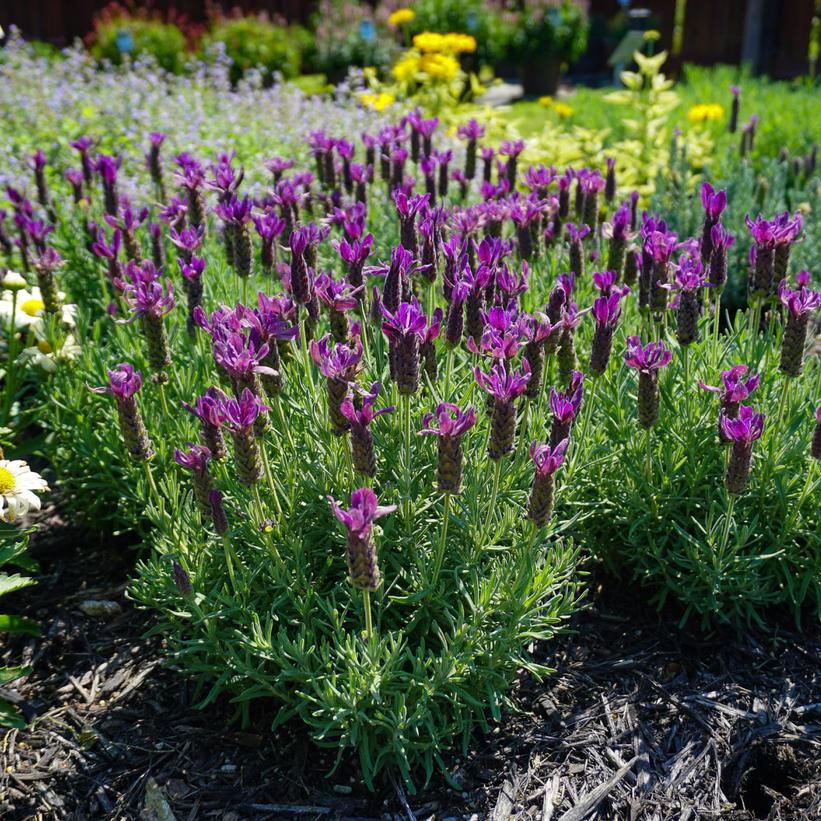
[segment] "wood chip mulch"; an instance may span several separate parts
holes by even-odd
[[[2,694],[17,703],[31,722],[29,728],[0,735],[0,819],[142,819],[148,821],[287,819],[454,818],[578,821],[585,819],[821,819],[821,630],[816,622],[799,632],[787,620],[774,630],[704,636],[696,630],[678,630],[676,614],[657,614],[642,604],[639,593],[623,584],[601,579],[588,609],[573,621],[573,632],[536,651],[557,673],[542,684],[524,676],[513,694],[519,709],[487,735],[477,737],[468,757],[451,757],[451,774],[465,789],[459,793],[439,779],[414,796],[395,783],[373,796],[360,788],[353,759],[328,776],[332,757],[313,748],[297,724],[270,733],[271,707],[257,708],[250,727],[241,728],[227,699],[195,711],[192,684],[164,665],[161,638],[141,638],[153,623],[151,614],[134,609],[124,594],[137,553],[125,543],[98,544],[50,511],[32,549],[42,568],[38,585],[5,598],[3,610],[35,617],[43,625],[43,637],[6,639],[0,652],[0,664],[32,664],[33,674],[4,688]],[[88,601],[115,603],[89,608]]]

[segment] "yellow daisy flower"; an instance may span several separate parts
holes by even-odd
[[[397,10],[390,15],[388,19],[388,24],[393,27],[398,27],[411,22],[415,19],[416,15],[414,10],[407,8],[403,8]]]
[[[0,521],[13,522],[21,516],[25,515],[30,509],[39,510],[41,506],[41,502],[36,493],[48,490],[47,482],[38,474],[32,471],[25,461],[0,459]]]

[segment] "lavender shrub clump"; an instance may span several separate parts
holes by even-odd
[[[485,703],[501,704],[522,666],[546,674],[529,650],[535,638],[549,640],[573,612],[580,593],[579,549],[641,585],[658,604],[675,598],[689,618],[744,623],[778,603],[797,609],[821,608],[818,450],[817,245],[810,188],[765,195],[751,185],[712,184],[698,191],[692,176],[661,167],[654,198],[603,154],[565,169],[531,164],[528,144],[497,140],[485,124],[396,108],[369,110],[356,76],[335,94],[313,99],[285,83],[267,87],[254,71],[232,88],[224,57],[179,79],[161,74],[148,59],[122,71],[99,71],[76,49],[48,68],[13,36],[0,64],[0,104],[22,145],[1,146],[3,326],[10,346],[54,367],[40,381],[32,378],[68,497],[109,527],[138,529],[153,546],[131,586],[136,599],[158,610],[169,651],[180,666],[233,697],[264,692],[323,744],[355,752],[370,788],[395,769],[412,789],[445,760],[449,744],[486,722]],[[739,174],[749,181],[756,148],[750,135]],[[63,140],[53,139],[65,122],[83,123]],[[724,311],[739,295],[753,310]]]

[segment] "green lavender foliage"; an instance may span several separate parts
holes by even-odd
[[[17,571],[21,570],[31,572],[36,571],[37,565],[27,553],[28,541],[28,533],[8,525],[0,524],[0,597],[25,588],[36,583],[34,579]],[[34,636],[39,635],[39,626],[31,620],[17,615],[0,614],[0,634],[22,634]],[[5,699],[0,698],[0,727],[20,729],[26,727],[26,722],[18,709]],[[0,686],[4,686],[30,673],[32,668],[28,666],[15,666],[13,667],[0,667]]]

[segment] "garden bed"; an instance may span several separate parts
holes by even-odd
[[[605,577],[594,585],[590,607],[574,618],[573,632],[536,651],[537,657],[558,670],[544,685],[525,676],[516,687],[518,709],[489,734],[477,736],[467,758],[448,761],[451,774],[465,787],[460,794],[436,777],[426,791],[414,797],[389,788],[372,796],[361,785],[353,760],[328,777],[334,756],[316,751],[299,725],[269,732],[273,712],[263,702],[253,710],[251,727],[232,722],[233,708],[224,698],[204,710],[193,709],[191,683],[164,665],[160,638],[143,638],[155,622],[154,615],[134,608],[124,595],[137,553],[126,544],[103,543],[65,522],[52,510],[34,541],[33,552],[44,570],[39,583],[10,604],[43,624],[44,639],[7,642],[5,657],[33,662],[34,673],[14,687],[32,724],[28,730],[8,732],[2,748],[0,813],[5,819],[111,817],[134,818],[165,800],[176,818],[262,819],[312,817],[456,816],[554,818],[674,818],[697,817],[810,819],[821,814],[821,706],[817,705],[821,632],[815,623],[800,634],[786,624],[769,633],[715,634],[708,638],[675,629],[676,613],[649,613],[632,590]],[[118,602],[123,611],[108,619],[84,615],[79,606],[88,599]]]

